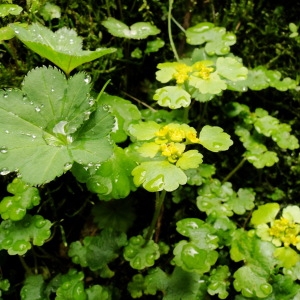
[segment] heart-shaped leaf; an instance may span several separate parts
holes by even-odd
[[[148,22],[138,22],[130,26],[130,27],[115,18],[110,17],[106,19],[108,20],[103,21],[102,24],[113,36],[131,39],[144,39],[148,37],[150,35],[155,35],[161,32],[160,31],[155,25],[153,25]]]
[[[108,136],[113,126],[114,119],[104,107],[93,108],[95,102],[89,95],[90,86],[84,73],[79,73],[67,80],[63,74],[57,69],[43,67],[31,71],[24,80],[22,90],[0,90],[0,174],[4,175],[12,171],[18,170],[24,181],[32,185],[41,184],[52,180],[71,168],[74,161],[80,164],[93,164],[106,160],[112,153],[112,147]]]
[[[87,62],[97,59],[104,55],[112,53],[117,50],[113,48],[99,48],[94,51],[86,51],[82,50],[82,38],[78,36],[75,30],[66,28],[66,27],[61,28],[54,33],[48,28],[37,23],[34,23],[26,29],[19,25],[15,24],[11,24],[10,26],[14,31],[17,37],[30,49],[41,56],[46,58],[63,70],[66,74],[70,74],[73,69]]]

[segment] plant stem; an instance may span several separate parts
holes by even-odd
[[[155,211],[149,228],[145,239],[146,241],[145,246],[148,242],[148,241],[152,239],[153,235],[162,207],[166,195],[166,191],[164,189],[161,193],[157,192],[156,193],[155,207]]]
[[[168,19],[168,32],[170,44],[175,57],[177,61],[179,61],[179,57],[173,40],[171,26],[172,14],[171,14],[173,2],[173,0],[169,0],[169,4]]]
[[[223,179],[222,184],[230,179],[243,165],[246,161],[246,158],[243,158],[235,168]]]

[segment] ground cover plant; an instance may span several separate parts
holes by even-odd
[[[299,64],[297,60],[299,45],[297,14],[300,10],[297,4],[290,10],[279,3],[267,4],[250,1],[209,2],[181,1],[120,1],[50,2],[35,0],[17,4],[10,1],[0,4],[1,75],[0,106],[0,299],[89,299],[237,299],[300,299],[300,243],[299,172]]]

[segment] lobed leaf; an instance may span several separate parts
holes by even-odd
[[[1,140],[0,149],[0,168],[2,176],[16,169],[22,176],[22,180],[32,185],[42,184],[50,181],[70,169],[75,160],[80,164],[94,164],[105,160],[112,154],[112,147],[108,136],[113,126],[113,118],[103,107],[93,108],[89,94],[90,85],[84,73],[79,73],[67,80],[61,72],[56,69],[42,67],[29,72],[23,83],[22,90],[0,90],[0,136]]]
[[[219,299],[225,299],[227,298],[229,294],[227,290],[230,284],[229,279],[230,273],[229,269],[227,265],[221,265],[211,271],[209,279],[208,278],[209,284],[207,288],[207,292],[211,295],[215,295],[218,294]]]
[[[3,249],[8,250],[8,255],[24,255],[32,247],[31,243],[34,245],[40,246],[44,244],[46,240],[50,237],[51,233],[50,229],[51,225],[50,221],[44,219],[42,216],[38,215],[30,216],[32,215],[27,214],[22,220],[14,222],[10,220],[4,220],[0,225],[0,250]]]
[[[113,53],[117,50],[113,48],[99,48],[93,51],[82,50],[82,38],[78,36],[75,30],[64,27],[59,29],[54,33],[48,28],[37,23],[31,24],[26,29],[19,25],[15,24],[11,24],[10,27],[14,30],[16,37],[22,41],[27,47],[36,53],[52,62],[67,74],[70,74],[71,71],[82,64],[99,58],[102,56]]]
[[[231,57],[219,57],[216,62],[216,67],[218,74],[227,79],[231,81],[238,81],[245,80],[247,77],[248,72],[247,68],[244,67],[243,64],[236,59]]]
[[[18,15],[22,12],[23,8],[20,6],[15,4],[0,4],[0,17],[4,17],[10,15],[8,14],[14,15]]]
[[[26,279],[22,288],[20,292],[21,300],[39,300],[44,299],[46,298],[44,290],[46,285],[44,281],[43,276],[39,274],[40,275],[32,275],[26,278]]]

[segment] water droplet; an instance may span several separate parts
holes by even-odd
[[[35,135],[31,135],[31,136],[34,140],[37,136]]]
[[[41,110],[41,108],[39,107],[35,107],[35,111],[38,112],[42,111]]]
[[[110,107],[110,106],[105,104],[104,106],[103,104],[103,110],[105,111],[109,111]]]
[[[0,171],[0,175],[4,175],[3,176],[8,174],[11,172],[7,169],[9,168],[2,168]]]
[[[17,30],[14,31],[16,32],[14,33],[19,34],[19,31]]]
[[[51,92],[54,92],[55,91],[54,88],[51,88]]]
[[[5,92],[3,95],[3,98],[7,98],[8,96],[9,95]]]
[[[3,146],[3,147],[0,148],[0,153],[4,154],[8,152],[7,148]]]
[[[67,171],[71,169],[72,165],[72,163],[70,162],[66,162],[68,163],[65,163],[64,167],[64,171]]]
[[[88,120],[90,116],[91,112],[90,111],[86,111],[85,113],[84,111],[84,121]]]
[[[5,130],[5,133],[8,134],[10,133],[9,130]]]
[[[30,105],[33,105],[34,104],[33,101],[30,101]]]
[[[95,104],[95,100],[92,98],[90,98],[88,103],[89,103],[90,106],[93,106]]]
[[[86,75],[84,81],[87,85],[88,84],[91,82],[91,78],[90,75]]]
[[[74,44],[74,40],[72,39],[70,39],[70,44]]]

